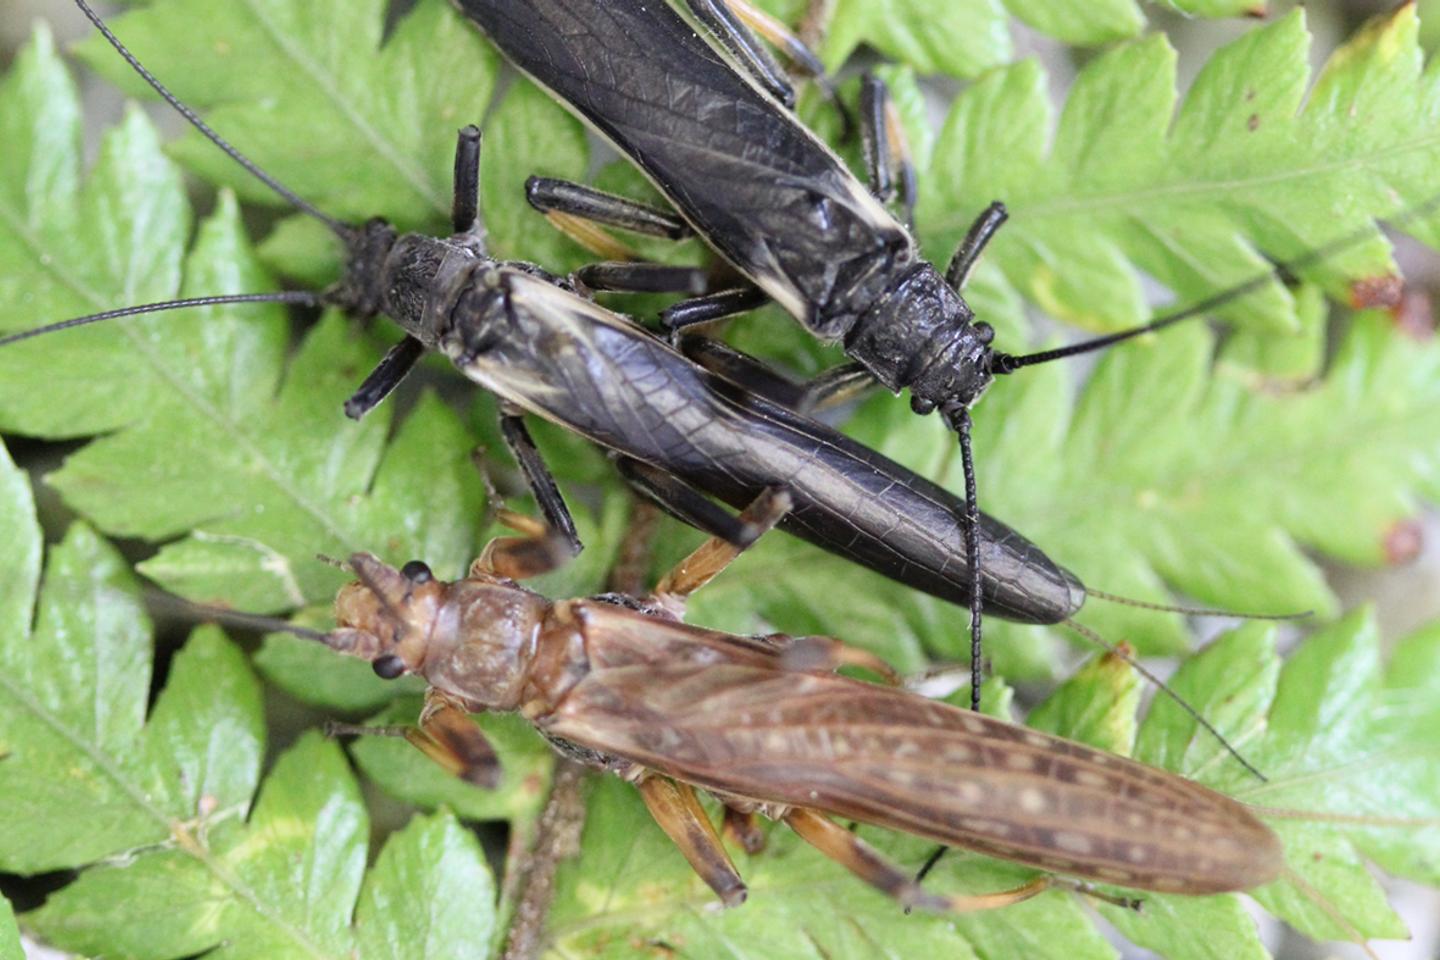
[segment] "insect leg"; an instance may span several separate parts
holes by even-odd
[[[853,398],[874,385],[874,378],[857,363],[844,364],[833,368],[806,383],[798,383],[756,358],[712,338],[690,335],[679,340],[677,346],[691,360],[753,393],[793,410],[809,415]]]
[[[781,664],[785,669],[800,672],[832,672],[844,666],[858,667],[879,675],[888,685],[901,686],[904,680],[887,661],[873,653],[848,645],[832,637],[820,635],[796,637],[785,635],[770,635],[770,639],[782,647]]]
[[[423,355],[425,351],[424,345],[412,335],[407,337],[390,349],[361,385],[344,404],[344,411],[347,417],[358,421],[377,405],[394,390]]]
[[[959,293],[967,281],[985,247],[1008,218],[1008,212],[1001,201],[993,201],[975,220],[947,266],[945,276],[946,284]]]
[[[548,217],[556,213],[641,234],[677,240],[690,236],[692,232],[687,223],[677,215],[659,208],[567,180],[532,176],[526,181],[526,197],[531,206]]]
[[[752,812],[742,811],[729,806],[724,806],[723,825],[724,832],[733,837],[747,853],[753,855],[764,850],[766,839],[764,832],[760,830],[757,816]]]
[[[713,23],[700,8],[711,4],[691,1],[690,7],[763,87],[767,89],[788,107],[794,108],[793,86],[764,49],[756,44],[752,31],[782,52],[796,73],[814,80],[823,94],[839,113],[843,127],[840,140],[848,140],[853,130],[852,118],[825,73],[825,66],[808,43],[765,10],[745,0],[718,0],[712,5],[719,8],[716,19],[728,20],[726,24]],[[752,49],[762,56],[766,65],[756,64],[737,46]],[[783,87],[778,89],[770,82],[775,77]]]
[[[654,591],[657,596],[684,599],[710,581],[721,572],[761,534],[775,525],[790,510],[791,498],[782,488],[771,487],[761,493],[739,516],[740,521],[758,532],[746,543],[738,545],[723,537],[712,537],[685,558],[661,580]]]
[[[849,363],[833,367],[811,380],[807,385],[797,409],[801,413],[812,415],[817,411],[829,408],[864,394],[874,387],[877,381],[860,363]]]
[[[888,861],[861,839],[820,814],[804,808],[797,808],[786,814],[783,819],[807,842],[866,882],[895,898],[908,908],[913,907],[934,911],[971,912],[998,908],[1029,899],[1052,886],[1052,878],[1042,875],[1016,888],[982,895],[940,894],[930,893],[913,881],[906,872]]]
[[[479,162],[481,142],[481,131],[475,125],[467,125],[458,132],[454,164],[452,215],[452,228],[457,234],[473,231],[481,226],[479,207]]]
[[[418,728],[407,731],[406,739],[432,759],[465,781],[492,790],[499,785],[501,771],[499,761],[489,741],[464,708],[440,691],[431,688],[427,693]]]
[[[769,302],[769,296],[758,288],[751,286],[746,286],[726,290],[678,302],[661,311],[661,324],[673,333],[687,327],[709,323],[756,309]]]
[[[686,0],[686,6],[746,73],[750,75],[760,86],[788,108],[793,108],[796,100],[794,89],[785,72],[751,31],[751,27],[769,27],[770,39],[786,49],[793,56],[792,50],[782,42],[787,38],[803,53],[796,63],[815,68],[815,75],[823,74],[823,67],[810,51],[782,25],[746,4],[732,0]]]
[[[689,359],[751,393],[790,409],[797,409],[805,397],[806,385],[797,382],[769,365],[718,340],[706,336],[690,335],[677,338],[676,346]]]
[[[860,127],[863,150],[870,178],[871,190],[882,203],[889,204],[900,198],[907,226],[913,226],[917,189],[916,173],[911,152],[898,112],[883,80],[869,72],[862,77],[860,92]]]
[[[754,542],[761,532],[712,502],[671,475],[641,462],[626,458],[617,458],[616,465],[622,477],[637,495],[660,508],[683,523],[743,548]]]
[[[545,464],[525,424],[520,410],[503,404],[499,423],[503,440],[520,468],[529,489],[535,498],[546,527],[563,540],[572,556],[579,553],[583,547],[573,520],[555,481]]]
[[[690,786],[652,775],[640,780],[637,785],[643,800],[656,822],[676,845],[694,869],[727,906],[737,906],[745,901],[747,890],[714,828]]]
[[[690,235],[690,228],[682,219],[670,212],[566,180],[533,176],[526,182],[526,197],[532,207],[543,214],[554,227],[594,254],[607,260],[626,261],[638,259],[636,251],[600,227],[606,225],[642,234],[678,240]]]
[[[587,265],[576,271],[575,278],[591,290],[637,293],[682,293],[690,296],[708,293],[710,287],[708,271],[702,267],[682,266],[648,262],[606,261]]]
[[[446,770],[470,783],[489,789],[498,786],[500,774],[499,761],[488,740],[463,708],[440,691],[430,688],[417,725],[368,726],[331,722],[326,725],[327,736],[341,735],[395,737],[405,739]]]
[[[537,519],[508,509],[478,454],[475,461],[486,487],[487,497],[496,519],[502,524],[522,534],[518,537],[498,537],[491,540],[470,567],[470,576],[493,575],[518,580],[540,575],[560,567],[582,549],[573,521],[520,416],[506,411],[501,416],[502,437],[520,465],[530,488],[536,497],[544,519]]]

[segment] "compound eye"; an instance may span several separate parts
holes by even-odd
[[[982,344],[988,345],[993,341],[995,334],[994,328],[988,323],[984,321],[977,321],[972,326],[976,336]]]
[[[406,665],[400,657],[392,654],[387,654],[376,659],[372,664],[372,668],[375,674],[383,679],[389,680],[399,678],[406,670]]]
[[[432,571],[424,562],[413,560],[404,565],[401,569],[401,574],[413,583],[418,584],[426,583],[433,579]]]

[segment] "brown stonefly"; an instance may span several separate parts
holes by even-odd
[[[1273,880],[1283,870],[1283,852],[1275,835],[1242,803],[1174,774],[1058,737],[928,699],[902,688],[884,661],[827,637],[737,636],[681,623],[686,597],[721,571],[742,549],[718,538],[705,543],[642,598],[613,595],[553,601],[516,582],[552,569],[568,555],[558,537],[537,521],[503,511],[502,518],[526,535],[494,539],[462,580],[443,582],[417,561],[398,570],[363,552],[348,561],[357,578],[337,598],[337,629],[320,637],[332,649],[369,660],[384,678],[413,672],[430,685],[418,727],[403,732],[428,754],[472,783],[493,786],[500,776],[498,760],[468,713],[519,710],[562,754],[634,782],[657,822],[724,904],[744,901],[746,888],[697,796],[696,787],[712,793],[724,807],[725,825],[749,851],[761,847],[756,815],[783,821],[819,850],[909,907],[963,911],[1005,906],[1060,884],[1131,906],[1135,904],[1051,875],[1154,891],[1199,895],[1246,889]],[[932,893],[831,817],[887,827],[1048,871],[1017,888],[976,895]],[[773,525],[789,507],[787,494],[772,489],[742,515],[763,529]],[[837,675],[838,666],[860,667],[881,677],[877,684]]]

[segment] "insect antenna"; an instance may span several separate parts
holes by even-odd
[[[110,29],[101,17],[91,9],[86,0],[74,0],[81,11],[101,33],[107,41],[151,88],[205,137],[279,196],[304,213],[323,223],[347,245],[357,237],[358,231],[353,227],[323,212],[293,192],[242,153],[216,132],[192,109],[182,102],[139,61]]]
[[[147,602],[153,607],[167,608],[190,619],[215,623],[245,629],[268,632],[284,632],[306,639],[325,642],[329,633],[297,625],[279,618],[239,611],[191,601],[160,590],[146,589],[145,594]]]
[[[321,306],[325,301],[321,295],[307,291],[284,291],[280,292],[210,296],[167,301],[116,309],[69,319],[0,337],[0,348],[46,334],[111,319],[196,307],[250,303],[278,303],[307,306]]]
[[[951,408],[942,409],[941,413],[948,425],[956,434],[961,453],[965,490],[965,513],[963,527],[967,555],[969,559],[971,709],[979,711],[983,675],[982,618],[983,603],[979,541],[980,523],[977,488],[971,445],[971,418],[965,405],[958,404]]]
[[[1123,661],[1175,703],[1198,725],[1213,737],[1236,761],[1261,782],[1268,782],[1268,778],[1243,756],[1213,724],[1153,672],[1147,668],[1132,654],[1120,645],[1110,643],[1089,627],[1067,618],[1063,624],[1091,643]]]
[[[1207,297],[1196,303],[1160,316],[1145,324],[1063,347],[1022,355],[995,353],[991,371],[998,375],[1011,373],[1022,368],[1096,351],[1145,334],[1161,330],[1185,320],[1205,314],[1230,301],[1262,289],[1279,278],[1297,275],[1299,271],[1316,265],[1345,250],[1372,238],[1375,234],[1375,225],[1369,224],[1315,248],[1291,260],[1277,262],[1267,271]],[[1396,226],[1421,219],[1440,210],[1440,193],[1420,204],[1389,219],[1390,224]]]
[[[1217,618],[1227,617],[1246,620],[1269,621],[1283,621],[1304,619],[1314,614],[1314,610],[1282,613],[1255,613],[1212,608],[1177,605],[1170,605],[1130,598],[1086,587],[1086,594],[1097,599],[1139,609],[1173,613],[1194,617]]]

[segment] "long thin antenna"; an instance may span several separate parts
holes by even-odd
[[[284,291],[267,293],[226,295],[181,299],[122,308],[70,319],[0,337],[0,348],[42,335],[106,320],[186,308],[247,303],[278,303],[311,306],[324,305],[324,299],[321,295],[306,291]]]
[[[141,77],[172,107],[207,138],[247,171],[296,208],[322,222],[347,244],[357,234],[353,227],[321,211],[294,193],[248,158],[211,128],[197,113],[182,102],[143,65],[114,34],[100,16],[94,12],[85,0],[74,0],[82,12],[93,23],[110,44]]]
[[[1210,296],[1192,305],[1161,316],[1143,325],[1067,346],[1026,355],[995,354],[991,371],[997,375],[1011,373],[1022,368],[1095,351],[1152,332],[1158,331],[1182,321],[1207,313],[1229,301],[1264,288],[1278,277],[1296,274],[1374,236],[1377,228],[1374,222],[1366,225],[1288,261],[1278,261],[1270,270]],[[1397,226],[1420,219],[1440,210],[1440,195],[1436,195],[1417,206],[1387,219],[1388,223]]]
[[[171,608],[195,619],[248,629],[270,632],[283,632],[324,643],[330,635],[325,632],[297,625],[283,619],[238,611],[197,603],[162,591],[146,590],[147,599],[154,605]]]
[[[1287,613],[1253,613],[1212,608],[1170,605],[1130,598],[1097,590],[1086,588],[1087,595],[1101,600],[1139,609],[1173,613],[1189,616],[1211,618],[1222,618],[1226,617],[1246,620],[1269,621],[1286,621],[1303,619],[1313,615],[1314,611],[1310,610]]]
[[[1253,765],[1198,711],[1156,675],[1125,650],[1104,640],[1093,630],[1071,619],[1066,619],[1062,623],[1088,641],[1122,660],[1174,702],[1202,728],[1210,734],[1232,757],[1261,782],[1269,782],[1267,778]]]

